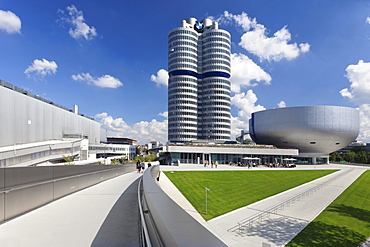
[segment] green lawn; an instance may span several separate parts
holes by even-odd
[[[286,246],[320,246],[353,247],[357,246],[370,236],[370,171],[367,171],[359,178],[328,207],[298,235]]]
[[[167,176],[197,210],[202,215],[205,220],[209,220],[213,218],[281,192],[334,172],[335,170],[268,170],[266,171],[257,170],[253,171],[186,171],[164,172]],[[208,214],[206,214],[206,187],[210,189],[207,193],[208,201]]]

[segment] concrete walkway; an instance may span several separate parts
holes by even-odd
[[[142,174],[134,172],[114,178],[60,199],[0,225],[0,247],[38,247],[43,246],[52,247],[79,246],[77,247],[92,246],[139,246],[139,215],[137,201],[137,191],[138,179]]]
[[[337,165],[299,165],[296,169],[340,169],[342,170],[271,197],[239,209],[206,222],[164,175],[161,178],[160,183],[162,188],[167,194],[190,214],[222,240],[229,246],[267,247],[271,246],[283,246],[287,243],[332,202],[368,168],[360,167],[353,167]],[[317,186],[329,180],[327,184],[304,198],[297,200],[288,207],[286,206],[269,217],[265,217],[260,221],[256,221],[249,227],[245,225],[241,228],[239,228],[238,222],[247,222],[249,218],[259,214],[269,208],[285,201],[301,193]],[[164,170],[174,171],[179,170],[217,170],[214,168],[205,168],[200,165],[181,165],[178,167],[160,167]],[[224,166],[221,165],[216,169],[223,170],[247,169],[247,168]],[[251,170],[262,169],[278,169],[261,167],[262,168],[254,168]]]

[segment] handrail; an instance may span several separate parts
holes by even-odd
[[[53,182],[55,183],[56,182],[73,178],[81,177],[84,176],[98,173],[105,172],[108,170],[118,170],[121,168],[114,168],[110,169],[102,170],[91,172],[75,175],[65,177],[56,179],[53,179],[45,181],[33,183],[28,184],[19,186],[13,187],[6,189],[0,190],[0,193],[9,193],[9,192],[18,190],[26,188],[33,187],[39,185],[41,185]]]
[[[285,205],[286,206],[290,206],[290,204],[295,202],[297,200],[299,201],[303,196],[303,198],[307,195],[311,194],[326,185],[354,170],[354,168],[352,168],[340,173],[333,177],[315,186],[296,195],[284,201],[264,210],[263,211],[241,221],[237,222],[238,225],[227,230],[228,231],[235,230],[236,226],[239,230],[240,232],[244,226],[248,225],[248,227],[251,227],[252,223],[257,219],[261,221],[262,220],[264,216],[266,216],[270,217],[270,213],[271,214],[277,213],[277,210],[281,209],[283,210]]]
[[[141,192],[142,176],[139,181],[138,190],[138,200],[141,223],[141,225],[142,231],[140,232],[144,231],[144,236],[146,245],[143,246],[152,247],[151,241],[150,240],[148,231],[144,217],[143,208],[142,210],[141,196]]]

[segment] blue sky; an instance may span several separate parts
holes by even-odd
[[[232,138],[243,129],[248,129],[248,120],[252,112],[270,108],[312,105],[336,105],[360,108],[361,133],[358,139],[370,142],[370,1],[356,0],[263,1],[259,0],[205,1],[112,1],[50,1],[0,0],[0,79],[72,109],[75,104],[79,105],[80,113],[95,118],[109,136],[121,136],[136,139],[141,145],[150,141],[167,142],[167,35],[170,30],[179,26],[182,19],[194,17],[200,20],[209,17],[218,22],[220,28],[228,30],[232,36]]]

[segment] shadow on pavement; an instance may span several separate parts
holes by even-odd
[[[296,218],[291,218],[279,217],[281,218],[270,219],[266,219],[261,222],[256,222],[250,227],[240,232],[238,230],[234,230],[235,234],[246,238],[247,237],[257,236],[267,240],[268,241],[275,244],[276,246],[280,246],[291,240],[292,236],[293,236],[302,230],[308,223],[307,221],[295,219]]]
[[[135,247],[140,245],[139,230],[139,223],[140,219],[139,215],[138,196],[137,194],[138,190],[139,177],[129,186],[119,198],[109,213],[98,232],[91,246],[97,247],[108,246],[112,247],[121,246],[135,246]]]

